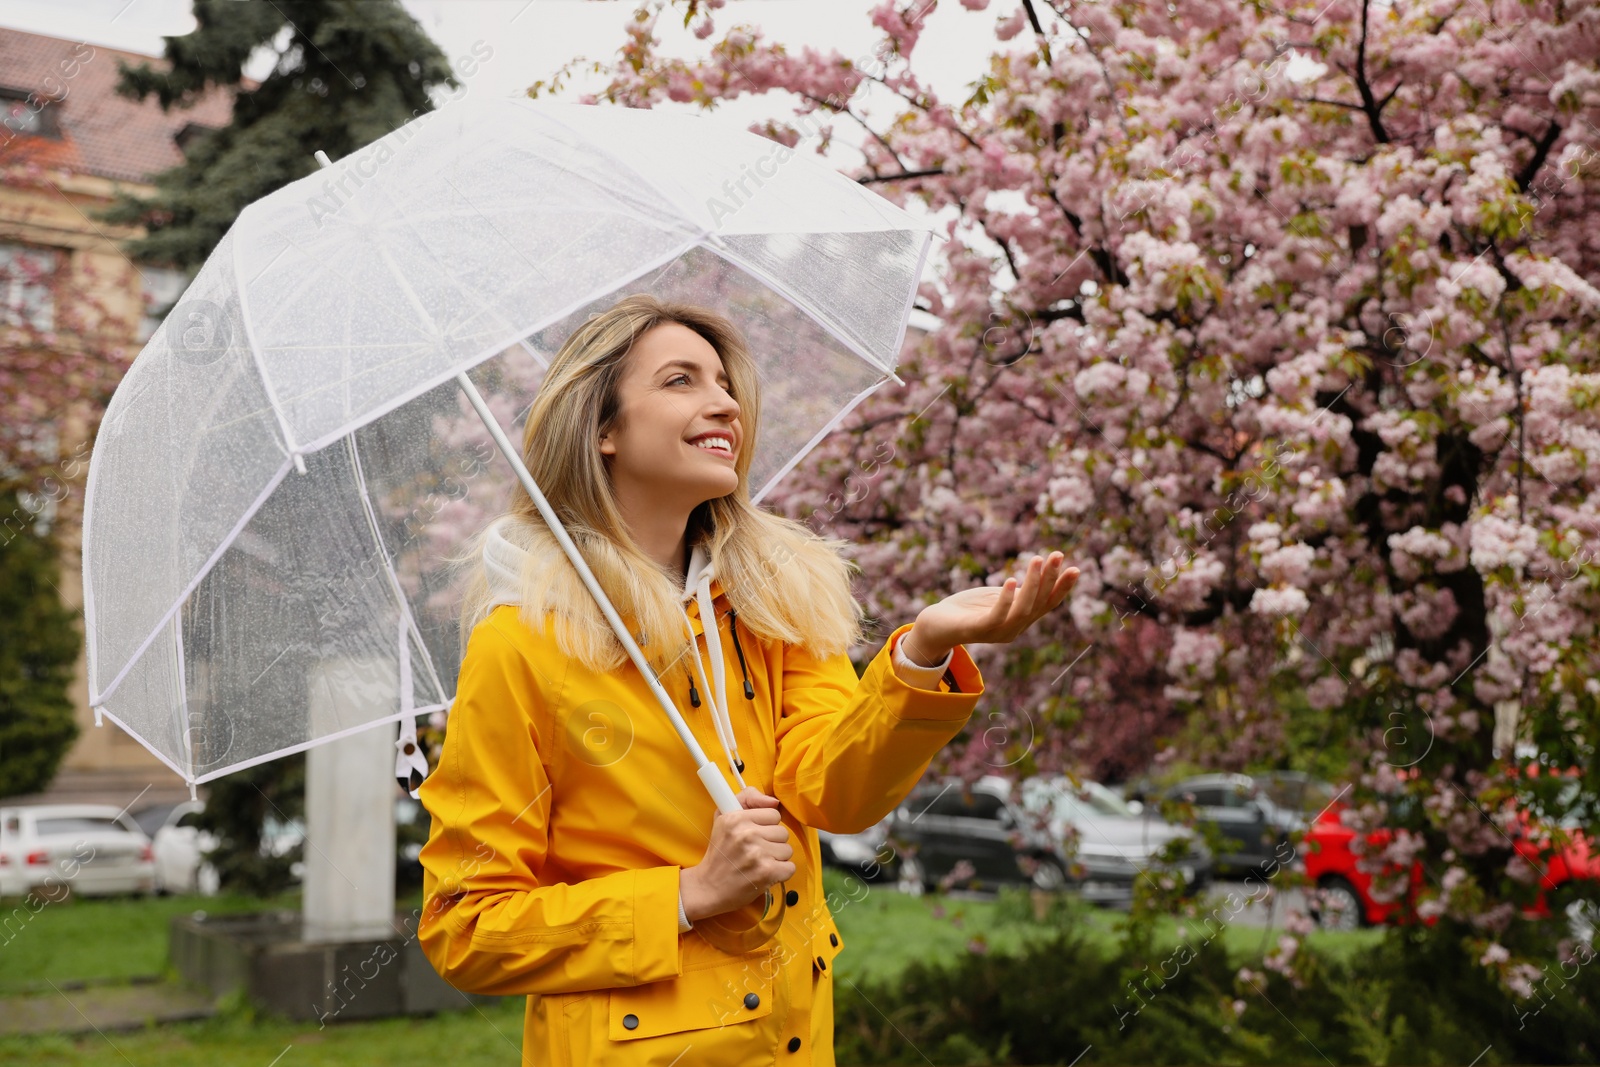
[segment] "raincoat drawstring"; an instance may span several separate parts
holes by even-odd
[[[747,785],[741,775],[745,765],[738,752],[736,738],[727,709],[723,654],[718,632],[716,614],[710,593],[712,568],[703,548],[697,546],[692,553],[690,570],[683,599],[689,599],[688,581],[697,579],[694,592],[711,661],[711,683],[707,682],[697,643],[695,644],[694,673],[690,675],[691,703],[696,707],[695,698],[699,695],[692,684],[697,674],[705,692],[704,699],[710,706],[713,723],[738,789],[742,790]],[[691,620],[680,602],[680,610],[692,642],[694,638]],[[754,696],[746,673],[745,680],[747,691]],[[741,670],[745,669],[740,649]]]
[[[729,609],[730,628],[735,648],[740,664],[745,694],[748,700],[753,700],[755,694],[749,678],[745,660],[738,638],[737,628],[736,609]]]

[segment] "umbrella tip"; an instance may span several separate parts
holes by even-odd
[[[320,167],[326,168],[332,166],[332,162],[323,150],[319,149],[314,152],[314,157]]]

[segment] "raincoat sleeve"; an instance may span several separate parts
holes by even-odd
[[[936,690],[919,688],[899,675],[890,662],[900,637],[913,626],[908,623],[895,630],[859,679],[847,654],[821,660],[794,646],[783,647],[782,706],[777,731],[774,795],[805,824],[831,832],[849,834],[863,831],[894,809],[922,776],[935,753],[962,731],[983,692],[983,679],[965,647],[954,648],[949,667],[959,693],[941,682]]]
[[[424,906],[417,930],[419,944],[440,976],[460,991],[491,995],[552,994],[631,986],[679,976],[681,968],[678,914],[680,867],[666,866],[622,871],[570,884],[547,883],[540,877],[547,853],[550,793],[547,700],[559,690],[490,619],[473,630],[466,653],[439,765],[417,791],[433,818],[429,838],[419,857],[424,870]]]

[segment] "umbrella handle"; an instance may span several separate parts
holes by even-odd
[[[700,934],[705,941],[724,952],[734,955],[741,955],[757,950],[776,936],[785,918],[787,906],[783,892],[776,894],[768,888],[762,916],[754,925],[744,926],[738,925],[734,918],[752,905],[732,911],[704,917],[693,922],[693,931]],[[778,907],[772,907],[775,900]]]
[[[741,806],[718,766],[709,761],[698,767],[697,774],[721,813],[725,814],[741,810]]]

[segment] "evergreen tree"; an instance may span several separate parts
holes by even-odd
[[[0,495],[0,570],[0,797],[43,791],[53,779],[61,761],[79,732],[69,691],[81,642],[72,613],[62,604],[57,585],[59,570],[54,542],[36,531],[34,516],[20,504],[14,493]]]
[[[319,149],[338,160],[432,108],[428,92],[433,86],[456,85],[445,56],[397,0],[195,0],[196,31],[166,40],[167,71],[119,63],[121,94],[140,101],[153,94],[163,109],[184,108],[210,87],[223,87],[236,92],[231,125],[187,140],[184,163],[156,177],[153,199],[124,198],[106,214],[107,221],[143,224],[149,233],[128,247],[133,259],[197,269],[244,206],[317,169],[312,153]],[[259,84],[249,83],[242,72],[256,48],[272,46],[280,56],[272,72]]]

